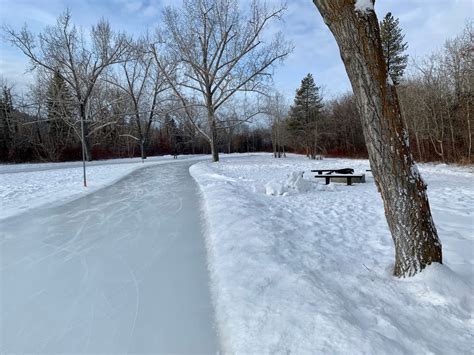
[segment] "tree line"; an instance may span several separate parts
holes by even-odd
[[[218,160],[218,153],[272,151],[276,157],[284,157],[288,151],[302,153],[314,159],[321,155],[367,157],[367,149],[361,121],[353,94],[348,93],[327,101],[310,73],[303,79],[292,104],[288,104],[286,98],[271,87],[271,69],[291,52],[292,46],[278,33],[264,45],[259,41],[270,23],[279,19],[284,11],[284,7],[270,8],[255,1],[244,17],[235,1],[184,1],[181,9],[170,7],[163,12],[164,25],[152,35],[148,34],[136,39],[123,33],[113,31],[106,21],[102,20],[88,32],[75,26],[68,10],[59,17],[56,25],[47,28],[36,36],[26,29],[16,31],[10,27],[3,27],[6,38],[29,58],[36,78],[26,94],[20,96],[14,93],[11,84],[3,80],[0,98],[0,160],[5,161],[60,161],[81,159],[82,152],[88,160],[118,157],[176,154],[213,153],[213,160]],[[447,42],[442,50],[426,57],[411,61],[405,74],[409,58],[405,53],[407,46],[397,19],[388,13],[380,24],[382,46],[390,80],[397,86],[400,103],[415,159],[419,161],[472,162],[472,77],[472,23],[468,23],[462,33]]]
[[[56,25],[48,27],[36,36],[25,27],[19,31],[4,25],[3,32],[9,42],[29,58],[36,80],[26,95],[15,100],[8,83],[4,83],[0,117],[2,134],[0,153],[2,160],[19,161],[40,159],[57,161],[80,158],[81,153],[88,160],[100,158],[139,154],[145,159],[147,154],[177,153],[212,153],[214,162],[219,160],[218,152],[225,146],[239,150],[264,149],[258,128],[249,133],[244,125],[262,112],[261,97],[265,95],[271,82],[271,72],[292,50],[291,44],[279,33],[272,35],[267,34],[270,24],[280,19],[285,7],[273,7],[255,0],[246,11],[241,11],[236,1],[184,0],[181,8],[167,7],[163,13],[163,25],[154,33],[135,38],[121,32],[114,31],[106,20],[100,20],[89,32],[74,25],[69,10],[58,17]]]
[[[447,41],[441,50],[416,60],[412,59],[407,74],[408,57],[405,53],[407,46],[397,20],[389,12],[380,24],[382,46],[390,81],[397,87],[403,117],[414,156],[417,161],[435,161],[465,163],[472,163],[472,146],[473,84],[474,72],[472,56],[473,31],[471,22],[467,23],[462,32],[454,38]],[[308,74],[302,81],[300,86],[297,90],[293,104],[289,105],[280,94],[276,94],[269,100],[268,121],[271,133],[274,156],[281,157],[289,150],[305,154],[313,159],[320,155],[360,157],[367,157],[367,149],[361,120],[353,93],[344,94],[330,100],[325,100],[312,75]]]

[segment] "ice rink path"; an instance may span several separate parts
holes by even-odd
[[[0,296],[1,314],[0,353],[217,353],[219,344],[215,329],[199,203],[198,188],[188,171],[192,163],[184,162],[145,168],[134,172],[112,186],[59,207],[37,209],[0,222]]]

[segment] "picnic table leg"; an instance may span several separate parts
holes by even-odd
[[[330,182],[330,177],[326,176],[328,177],[325,177],[326,183],[327,186]]]
[[[352,177],[347,177],[347,184],[348,186],[352,185]]]

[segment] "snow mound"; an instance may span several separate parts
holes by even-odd
[[[429,295],[431,302],[440,305],[454,305],[459,309],[463,309],[467,314],[472,313],[473,304],[472,295],[472,291],[467,283],[456,273],[446,266],[438,263],[433,263],[426,268],[423,272],[418,274],[411,278],[402,280],[410,284],[414,291],[424,295]]]
[[[279,196],[280,195],[288,195],[292,193],[302,193],[310,191],[313,187],[311,182],[303,178],[304,171],[296,171],[289,174],[287,178],[284,182],[279,181],[275,179],[272,180],[265,185],[266,194],[269,195]]]
[[[269,195],[275,195],[273,196],[283,195],[286,191],[283,184],[277,180],[275,179],[273,180],[272,180],[265,185],[266,194]]]

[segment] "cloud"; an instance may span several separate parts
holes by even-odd
[[[0,69],[1,67],[0,76],[7,80],[8,85],[13,85],[14,91],[18,94],[24,93],[29,84],[31,84],[34,78],[34,74],[28,71],[29,66],[29,62],[23,57],[18,58],[15,52],[6,50],[1,52],[0,61]]]
[[[308,73],[313,73],[318,85],[326,87],[326,96],[331,97],[350,90],[350,86],[334,39],[312,2],[307,0],[292,0],[287,2],[288,8],[282,21],[277,22],[271,29],[272,34],[281,31],[294,44],[295,49],[283,65],[277,68],[275,76],[275,87],[291,99],[302,78]],[[161,10],[168,5],[179,6],[180,0],[84,0],[80,1],[66,0],[0,0],[0,22],[10,24],[17,28],[27,23],[35,33],[55,22],[55,18],[67,7],[71,9],[74,23],[86,28],[95,23],[102,17],[108,18],[114,28],[138,35],[160,23]],[[454,36],[461,32],[465,22],[472,12],[472,0],[412,0],[408,1],[392,0],[376,1],[376,11],[380,19],[390,10],[399,20],[409,46],[408,53],[413,57],[426,55],[437,49],[441,48],[446,39]],[[25,86],[32,77],[24,74],[27,67],[27,62],[22,54],[2,42],[0,46],[0,73],[12,81],[18,82],[18,86]],[[282,0],[267,0],[271,4],[278,5]],[[248,0],[243,0],[241,4],[243,8],[248,5]]]

